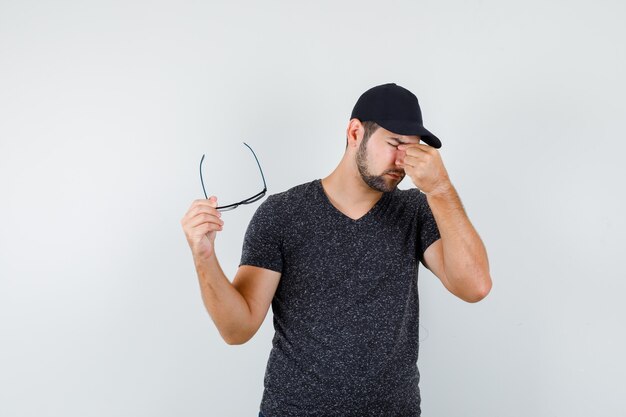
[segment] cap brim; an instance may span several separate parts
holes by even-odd
[[[376,123],[387,130],[400,135],[419,135],[422,141],[435,148],[440,148],[442,145],[441,141],[434,135],[420,124],[418,122],[414,122],[401,120],[375,120]]]

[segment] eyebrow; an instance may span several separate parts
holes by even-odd
[[[387,138],[395,141],[401,144],[410,144],[414,142],[410,142],[404,141],[397,137],[390,136]],[[419,138],[417,143],[419,143],[420,140],[421,142],[421,138]]]

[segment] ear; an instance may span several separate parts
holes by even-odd
[[[359,119],[353,117],[349,122],[346,133],[347,137],[347,143],[349,147],[357,148],[364,135],[364,129],[362,124]]]

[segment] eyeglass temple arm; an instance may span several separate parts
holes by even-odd
[[[249,148],[252,153],[259,168],[264,184],[264,191],[266,191],[267,190],[266,183],[263,172],[257,157],[255,153],[249,145],[244,142],[243,142],[245,146]]]
[[[205,157],[204,153],[203,155],[200,162],[200,175],[203,191],[206,199],[208,199],[208,196],[207,196],[203,180],[202,171],[202,164]]]
[[[267,191],[266,181],[265,180],[263,172],[257,157],[255,153],[252,149],[247,143],[243,142],[245,146],[249,148],[252,153],[259,168],[262,178],[264,185],[264,190],[251,198],[253,198]],[[201,158],[199,170],[200,170],[200,176],[204,194],[206,199],[208,199],[206,192],[202,174],[202,166],[205,155],[203,154],[202,158]],[[229,207],[235,205],[233,204],[228,206],[222,206],[225,207]]]

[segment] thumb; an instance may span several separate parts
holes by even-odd
[[[210,196],[208,200],[209,204],[213,207],[217,207],[217,197],[215,196]]]

